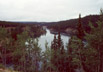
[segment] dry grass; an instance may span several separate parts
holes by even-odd
[[[0,69],[0,72],[17,72],[19,71],[15,71],[6,69]]]

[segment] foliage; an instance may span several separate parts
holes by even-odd
[[[51,41],[51,46],[48,46],[48,44],[46,41],[45,46],[46,50],[44,51],[42,51],[38,42],[39,41],[37,38],[33,38],[33,36],[31,32],[31,30],[36,33],[35,36],[37,36],[42,33],[42,28],[41,31],[39,26],[30,27],[32,26],[27,25],[26,29],[28,30],[24,31],[23,31],[19,33],[19,31],[15,31],[15,30],[10,33],[5,28],[1,27],[0,28],[0,68],[5,68],[8,66],[6,65],[12,64],[14,69],[18,71],[25,72],[63,72],[75,72],[75,70],[78,70],[84,72],[103,72],[103,34],[103,11],[101,10],[99,19],[96,23],[96,27],[92,22],[89,22],[90,32],[88,32],[84,31],[82,24],[83,23],[80,16],[79,17],[78,23],[76,29],[77,27],[78,34],[77,32],[77,36],[73,36],[70,38],[66,50],[64,47],[63,40],[62,42],[60,31],[57,36],[55,34],[52,43]],[[19,26],[17,30],[21,29],[22,26]],[[60,26],[56,29],[60,30],[61,28],[61,26]],[[16,39],[14,38],[15,36],[16,34]],[[8,23],[7,28],[9,25]],[[6,22],[1,22],[4,23]],[[69,25],[64,25],[67,26]],[[33,29],[34,28],[36,29]],[[16,32],[18,33],[15,33]]]

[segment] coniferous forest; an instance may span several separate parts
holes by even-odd
[[[15,24],[8,22],[9,23],[3,22],[1,22],[0,25],[1,26],[0,29],[0,69],[9,69],[13,71],[22,72],[103,72],[103,11],[101,8],[99,17],[95,25],[94,26],[93,22],[89,21],[89,30],[88,32],[84,30],[83,26],[83,22],[81,20],[81,13],[79,16],[77,26],[75,26],[76,32],[76,34],[75,35],[71,35],[69,41],[68,39],[68,43],[66,45],[66,49],[64,46],[63,40],[62,40],[60,31],[58,31],[58,35],[54,34],[54,38],[52,41],[50,46],[49,47],[48,42],[45,42],[45,51],[43,51],[38,42],[38,36],[39,36],[46,33],[45,30],[43,30],[41,26],[34,25],[32,26],[28,24],[29,25],[21,24]]]

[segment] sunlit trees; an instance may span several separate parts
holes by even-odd
[[[40,48],[38,43],[38,39],[29,38],[31,37],[28,35],[28,32],[24,32],[16,37],[18,38],[15,45],[15,51],[13,53],[13,61],[15,62],[13,62],[16,67],[17,70],[20,70],[24,72],[34,72],[32,71],[38,72],[40,69],[40,64],[39,66],[40,62],[41,58],[40,60],[41,56],[41,48]]]
[[[41,49],[38,43],[38,39],[34,40],[33,44],[33,48],[31,54],[32,52],[32,66],[34,66],[34,71],[36,72],[40,72],[38,71],[42,68],[40,68],[41,58]]]
[[[51,61],[51,57],[53,53],[52,49],[50,49],[49,45],[48,47],[48,42],[46,42],[45,45],[46,50],[42,53],[42,66],[41,71],[44,72],[51,72],[53,68]]]
[[[22,71],[27,72],[25,71],[26,69],[26,47],[25,43],[28,39],[29,37],[27,32],[23,32],[22,34],[18,35],[17,36],[17,40],[14,47],[15,48],[13,54],[13,62],[17,69],[19,70],[24,70]],[[17,67],[18,67],[19,68],[17,68]]]

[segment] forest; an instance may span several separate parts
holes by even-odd
[[[54,38],[51,43],[51,46],[48,45],[48,42],[45,42],[45,51],[43,51],[38,42],[38,38],[36,37],[34,38],[32,33],[37,33],[42,31],[36,29],[37,28],[30,28],[35,30],[28,31],[28,29],[23,30],[16,34],[16,40],[13,36],[12,38],[12,33],[14,32],[8,32],[8,30],[3,26],[0,27],[0,68],[4,69],[8,68],[19,72],[103,72],[103,11],[101,8],[100,13],[100,14],[97,21],[95,23],[96,25],[91,21],[88,22],[89,28],[89,32],[85,31],[83,27],[83,23],[85,22],[82,22],[81,15],[79,15],[79,17],[77,21],[78,22],[76,27],[77,33],[76,31],[76,35],[71,36],[69,40],[68,41],[66,48],[64,48],[64,44],[61,38],[61,35],[59,31],[58,34],[59,35],[54,35]],[[2,23],[1,23],[2,25],[4,24]],[[32,25],[31,27],[33,27]],[[18,30],[20,30],[19,28]],[[34,32],[31,32],[32,31]]]
[[[59,32],[64,33],[68,34],[69,32],[70,35],[74,35],[77,33],[72,31],[76,31],[77,26],[78,22],[78,18],[75,19],[66,20],[64,21],[52,22],[40,24],[40,25],[47,26],[50,30],[51,28],[51,32],[58,32],[61,31]],[[82,25],[85,31],[88,32],[90,31],[90,28],[88,24],[90,23],[88,22],[92,22],[94,26],[98,25],[95,23],[98,21],[99,17],[99,15],[89,15],[87,16],[86,16],[82,18],[81,19]],[[68,30],[69,28],[70,32],[66,31],[67,30]]]
[[[0,27],[4,28],[9,32],[11,33],[12,38],[16,38],[15,39],[17,38],[17,34],[19,34],[26,30],[27,31],[30,33],[28,34],[35,38],[36,37],[38,37],[46,33],[46,32],[41,26],[33,24],[28,24],[30,23],[25,24],[21,22],[20,23],[18,22],[12,22],[4,21],[0,21]]]

